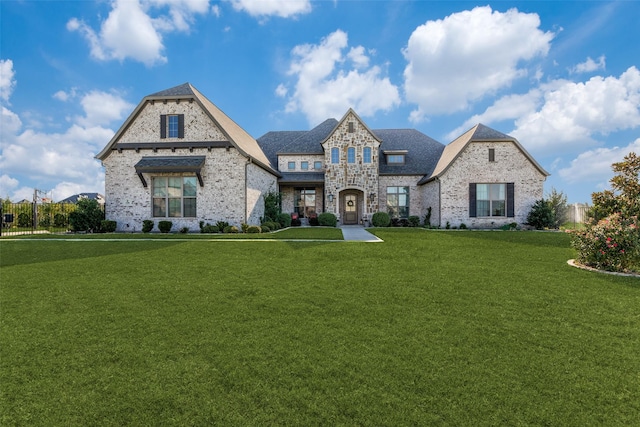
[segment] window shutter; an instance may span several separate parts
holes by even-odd
[[[506,197],[507,195],[506,205],[507,213],[507,217],[515,217],[514,202],[514,183],[507,183],[507,192]]]
[[[469,217],[477,217],[476,200],[476,183],[470,183],[469,186]]]
[[[180,114],[179,116],[178,114],[178,138],[184,138],[184,114]]]
[[[167,126],[167,120],[166,115],[161,115],[160,118],[160,137],[161,139],[165,139],[166,138]]]

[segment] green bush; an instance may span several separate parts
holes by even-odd
[[[226,226],[223,230],[223,233],[228,234],[237,234],[239,231],[238,227],[228,225],[230,226]]]
[[[527,224],[534,227],[539,230],[547,228],[553,228],[555,225],[555,217],[552,204],[544,199],[540,199],[535,202],[527,216]]]
[[[172,227],[172,221],[164,220],[158,222],[158,229],[159,229],[161,233],[169,233]]]
[[[277,230],[281,228],[279,223],[271,221],[265,221],[267,222],[263,222],[262,225],[265,226],[265,225],[270,228],[269,229],[273,231]]]
[[[424,226],[429,228],[431,227],[431,223],[432,207],[428,207],[427,209],[427,213],[425,215],[424,222]]]
[[[281,227],[282,228],[286,228],[291,226],[291,215],[286,213],[282,213],[278,215],[277,220],[277,221]]]
[[[389,214],[385,212],[377,212],[373,214],[371,221],[373,226],[376,227],[388,227],[391,221]]]
[[[228,222],[224,221],[217,221],[216,226],[217,226],[219,230],[223,230],[230,225]]]
[[[465,223],[461,223],[459,227],[459,229],[464,230],[462,229],[466,229],[468,228],[466,224]]]
[[[408,218],[408,222],[410,227],[418,227],[420,224],[420,217],[418,216],[409,216]]]
[[[18,227],[32,227],[32,220],[31,215],[28,214],[24,212],[18,214]]]
[[[256,226],[252,225],[253,226],[248,226],[246,230],[246,233],[250,234],[254,234],[261,233],[261,231],[262,231],[260,226]]]
[[[318,215],[318,222],[320,226],[326,226],[335,227],[337,224],[337,218],[335,214],[329,212],[325,212]]]
[[[65,215],[61,213],[56,213],[54,216],[54,227],[65,227],[67,224],[67,219]]]
[[[75,211],[69,214],[69,222],[73,231],[81,231],[96,232],[100,231],[101,220],[104,220],[104,212],[96,200],[88,199],[82,199],[77,202],[77,207]]]
[[[143,220],[142,225],[142,232],[144,233],[148,233],[152,230],[154,226],[154,222],[151,220]]]
[[[208,223],[206,225],[202,226],[201,231],[201,233],[210,234],[219,233],[220,229],[217,226],[211,225]]]
[[[267,225],[266,224],[262,224],[261,226],[261,230],[263,233],[267,233],[271,232],[271,228]]]
[[[244,223],[241,224],[241,229],[242,233],[246,233],[248,232],[248,228],[250,227],[248,224]]]
[[[640,223],[637,216],[625,217],[619,213],[615,213],[594,224],[590,224],[586,230],[575,230],[571,232],[573,234],[572,245],[578,252],[577,261],[582,264],[599,269],[610,271],[625,271],[636,268],[640,265]]]
[[[116,231],[117,226],[117,222],[116,221],[108,220],[104,220],[102,221],[101,222],[101,227],[102,232],[108,233],[112,233]]]
[[[189,230],[189,228],[187,227],[184,227],[180,228],[179,232],[182,234],[187,234]]]

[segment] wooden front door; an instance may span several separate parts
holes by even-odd
[[[358,198],[356,194],[346,194],[344,197],[344,215],[343,224],[358,224]]]

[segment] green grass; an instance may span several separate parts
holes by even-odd
[[[360,425],[371,426],[430,425],[636,425],[640,417],[640,279],[591,273],[568,266],[566,260],[575,256],[564,233],[508,232],[436,232],[406,229],[373,230],[385,243],[329,242],[102,241],[0,241],[0,425]]]

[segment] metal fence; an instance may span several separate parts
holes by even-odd
[[[8,203],[4,202],[0,214],[0,235],[36,234],[39,233],[63,233],[69,230],[69,214],[75,211],[78,206],[74,203],[35,203],[31,202],[23,203]]]

